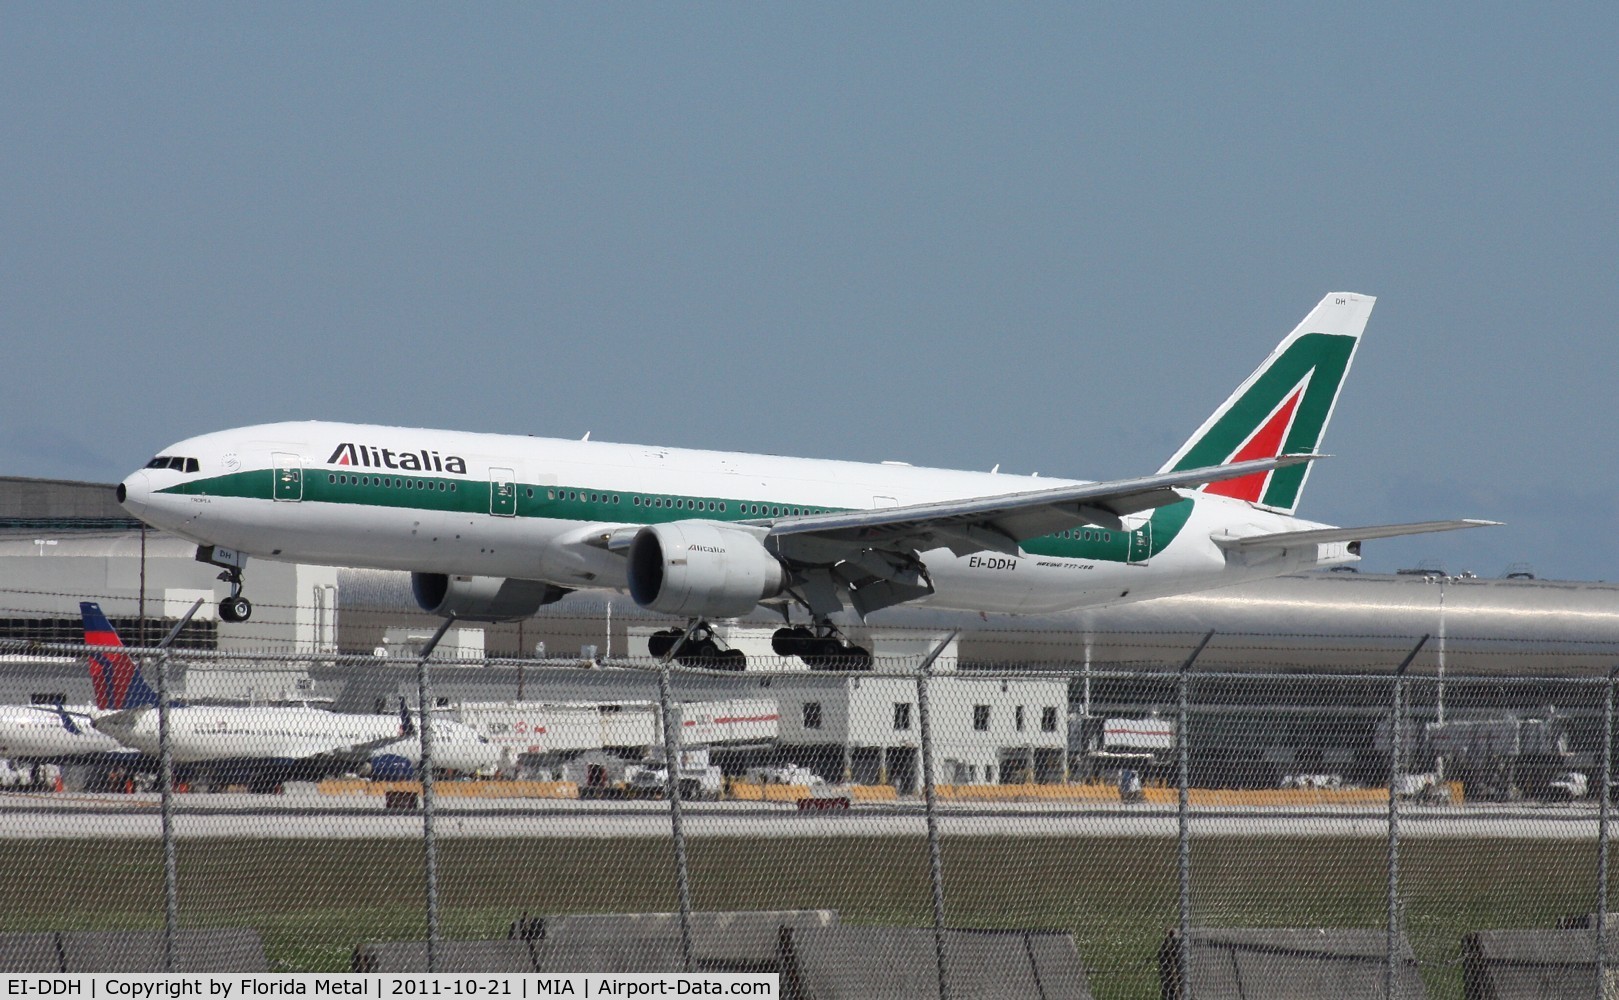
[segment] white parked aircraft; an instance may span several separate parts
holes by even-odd
[[[89,759],[110,755],[134,758],[135,753],[112,737],[94,728],[94,719],[101,713],[91,706],[27,705],[0,705],[0,758],[29,762],[44,761],[58,762]]]
[[[421,762],[421,742],[410,716],[402,708],[400,716],[342,714],[306,707],[174,706],[170,707],[170,754],[181,774],[196,780],[246,783],[258,790],[269,790],[286,780],[313,780],[333,774],[361,771],[376,776],[409,776]],[[84,601],[81,606],[98,708],[109,710],[93,719],[95,728],[125,746],[151,756],[159,754],[158,699],[97,604]],[[432,724],[435,770],[493,773],[501,763],[501,750],[486,737],[462,723],[434,719]]]
[[[417,600],[426,611],[480,620],[520,619],[577,588],[625,589],[641,607],[699,622],[742,615],[761,603],[805,609],[811,624],[779,630],[776,651],[809,659],[864,652],[842,646],[831,616],[849,607],[861,615],[906,602],[988,613],[1044,613],[1199,590],[1357,560],[1361,540],[1490,524],[1471,519],[1342,529],[1299,519],[1293,514],[1374,301],[1369,295],[1329,294],[1155,475],[1107,483],[592,442],[323,422],[277,423],[211,433],[174,444],[118,486],[118,501],[143,521],[200,543],[199,558],[222,565],[233,591],[220,608],[224,621],[242,621],[252,612],[240,589],[246,557],[412,571]],[[699,656],[720,652],[701,632],[683,650]]]

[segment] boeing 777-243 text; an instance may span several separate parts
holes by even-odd
[[[850,608],[861,616],[905,602],[988,613],[1041,613],[1183,593],[1357,560],[1362,540],[1491,524],[1471,519],[1339,529],[1293,516],[1374,301],[1370,295],[1330,293],[1153,476],[1097,482],[594,442],[324,422],[282,422],[210,433],[175,443],[118,486],[119,501],[141,520],[199,543],[199,558],[220,564],[232,590],[219,609],[227,623],[249,618],[241,577],[247,557],[409,571],[422,609],[474,620],[522,619],[578,588],[625,590],[643,608],[687,619],[697,627],[682,654],[720,653],[702,624],[749,613],[760,603],[804,612],[806,623],[779,630],[775,647],[785,655],[834,656],[845,650],[832,616]]]

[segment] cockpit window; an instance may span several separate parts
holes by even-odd
[[[198,460],[193,457],[183,457],[158,455],[148,462],[146,469],[169,469],[189,473],[194,473],[200,470]]]

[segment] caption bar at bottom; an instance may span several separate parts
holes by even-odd
[[[223,974],[217,973],[129,974],[109,973],[60,974],[16,973],[0,974],[0,998],[66,998],[73,1000],[179,1000],[183,998],[212,998],[216,1000],[258,1000],[287,996],[366,997],[375,1000],[422,1000],[426,998],[558,998],[737,997],[777,998],[780,994],[778,973],[690,973],[426,974],[352,973]]]

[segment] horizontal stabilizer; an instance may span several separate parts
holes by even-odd
[[[1291,547],[1295,545],[1355,542],[1373,539],[1498,525],[1502,522],[1476,519],[1460,519],[1399,524],[1344,528],[1330,528],[1281,532],[1241,537],[1213,536],[1212,540],[1223,548],[1238,550]]]

